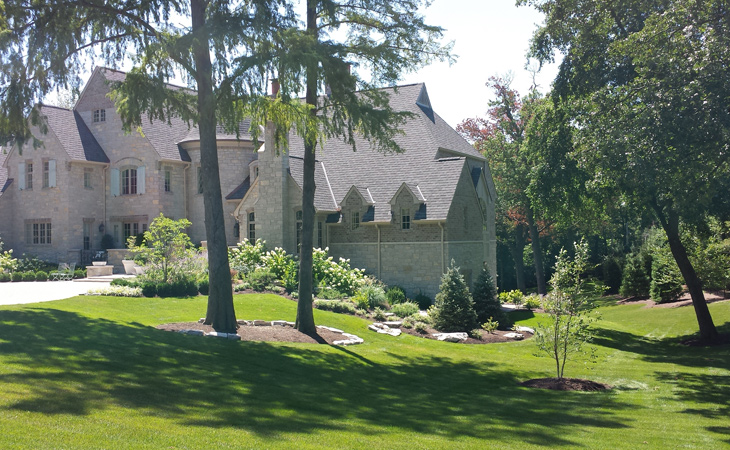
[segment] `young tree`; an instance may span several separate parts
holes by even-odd
[[[362,138],[383,152],[402,152],[395,138],[400,132],[399,128],[411,114],[393,110],[387,93],[374,88],[395,84],[402,74],[435,60],[449,59],[450,46],[442,46],[438,41],[442,33],[441,27],[427,25],[418,10],[430,3],[425,0],[306,0],[305,29],[289,29],[277,36],[277,53],[273,64],[281,84],[281,101],[288,104],[297,103],[297,93],[304,91],[307,114],[295,130],[304,140],[302,211],[302,236],[300,260],[299,295],[296,324],[297,329],[308,334],[316,334],[312,306],[312,263],[314,216],[314,191],[315,151],[319,141],[328,138],[343,139],[355,149],[357,139]],[[358,69],[369,72],[370,82],[359,76]],[[285,133],[290,130],[278,124]]]
[[[728,137],[730,133],[730,112],[727,107],[730,86],[726,70],[730,62],[730,27],[726,2],[722,0],[698,2],[691,0],[635,0],[606,7],[603,3],[586,0],[520,0],[519,4],[531,4],[546,14],[546,21],[533,38],[532,55],[549,61],[555,49],[565,54],[554,87],[561,99],[572,104],[574,123],[578,132],[576,159],[591,170],[594,184],[612,185],[636,207],[651,210],[667,236],[672,253],[691,295],[702,340],[713,341],[718,335],[705,301],[702,286],[680,237],[680,222],[701,222],[717,197],[728,197],[719,189],[730,176]]]
[[[172,220],[161,214],[151,222],[148,230],[144,234],[144,241],[141,246],[136,245],[134,236],[128,237],[128,246],[132,253],[142,258],[148,263],[159,269],[163,283],[169,282],[172,274],[171,270],[175,262],[191,255],[193,245],[185,231],[191,224],[187,219]]]
[[[225,0],[142,0],[134,3],[118,0],[100,2],[51,0],[43,2],[27,0],[14,0],[3,3],[4,13],[0,18],[0,143],[13,141],[20,146],[29,139],[38,144],[38,139],[30,134],[30,125],[43,125],[34,106],[55,88],[79,87],[84,57],[94,58],[96,52],[103,55],[108,65],[115,66],[128,57],[136,63],[123,82],[114,86],[113,95],[126,129],[141,125],[142,117],[162,121],[177,116],[198,126],[199,132],[210,277],[210,291],[206,321],[218,331],[233,332],[237,327],[233,304],[226,245],[216,142],[216,126],[220,121],[232,132],[260,94],[265,94],[265,65],[260,58],[260,45],[265,47],[275,29],[286,28],[293,20],[291,8],[280,0],[243,0],[235,3]],[[181,72],[195,90],[169,89],[166,81],[176,72]],[[177,18],[190,20],[188,25],[175,25]],[[255,135],[258,130],[257,124],[250,128]]]
[[[429,311],[430,316],[431,315],[436,329],[447,332],[464,331],[468,332],[476,327],[477,323],[477,317],[471,295],[463,277],[459,272],[459,269],[452,260],[451,265],[442,277],[439,292],[436,296],[435,305]]]
[[[535,340],[539,350],[554,359],[556,364],[556,375],[559,380],[563,378],[565,365],[571,355],[580,352],[584,344],[590,340],[590,334],[588,328],[590,322],[585,313],[590,306],[586,293],[582,276],[588,269],[588,245],[584,240],[574,245],[575,255],[571,261],[565,249],[561,249],[555,265],[555,271],[550,282],[552,290],[543,303],[543,307],[549,318],[547,324],[538,326],[535,336]]]
[[[497,291],[492,276],[487,267],[483,267],[481,272],[474,286],[474,290],[472,296],[478,323],[482,324],[486,322],[490,319],[497,321],[502,329],[506,328],[508,324],[507,314],[501,308],[501,304],[497,296]]]

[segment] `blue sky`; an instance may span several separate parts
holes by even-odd
[[[529,41],[538,24],[543,23],[543,16],[528,6],[516,7],[515,0],[434,0],[430,8],[424,11],[428,23],[446,28],[445,40],[455,42],[454,53],[460,57],[451,67],[444,63],[434,64],[404,77],[404,83],[425,82],[434,110],[452,126],[469,117],[484,116],[488,107],[487,102],[493,97],[485,84],[491,75],[504,75],[511,71],[514,78],[512,86],[522,94],[527,92],[532,83],[531,75],[525,68]],[[539,90],[546,93],[557,72],[557,65],[553,64],[542,69],[537,78]]]

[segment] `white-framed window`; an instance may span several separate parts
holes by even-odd
[[[44,160],[42,163],[42,188],[51,188],[56,186],[56,160]]]
[[[92,189],[92,179],[93,169],[91,168],[85,168],[84,171],[83,180],[84,184],[84,188],[88,189]]]
[[[297,252],[301,252],[302,231],[303,229],[303,212],[300,210],[295,213],[296,219],[296,236]]]
[[[351,229],[354,230],[358,229],[360,226],[360,213],[358,212],[353,212],[351,215]]]
[[[405,208],[401,208],[401,229],[403,230],[407,230],[411,229],[411,220],[410,209]]]
[[[138,190],[138,173],[137,168],[127,168],[121,171],[121,191],[122,195],[130,195],[137,194]]]
[[[105,122],[106,118],[105,109],[98,109],[93,111],[93,122],[96,123],[101,122]]]
[[[52,225],[50,219],[42,219],[40,220],[27,221],[25,224],[25,236],[26,244],[31,245],[52,245]]]
[[[255,221],[255,212],[249,212],[247,217],[248,221],[248,236],[247,234],[248,239],[251,244],[254,244],[256,240]]]
[[[172,172],[170,168],[166,167],[164,171],[164,192],[171,192]]]

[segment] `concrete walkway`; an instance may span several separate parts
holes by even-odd
[[[86,279],[83,280],[67,281],[25,282],[4,282],[0,283],[0,305],[7,305],[43,302],[63,299],[72,297],[87,293],[90,290],[108,287],[111,283],[108,279],[97,281]]]

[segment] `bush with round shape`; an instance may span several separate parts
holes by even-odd
[[[478,323],[486,323],[490,318],[502,324],[506,327],[508,323],[507,314],[502,310],[500,301],[497,296],[497,291],[492,276],[487,267],[483,267],[474,286],[474,291],[472,295]]]
[[[23,281],[23,278],[24,276],[22,272],[14,271],[16,272],[12,272],[11,277],[11,281],[14,282],[18,282]]]
[[[619,292],[621,296],[626,298],[631,297],[646,297],[650,295],[650,288],[651,282],[649,274],[646,271],[644,258],[639,254],[635,254],[628,258],[624,268],[621,285]]]
[[[35,272],[31,271],[29,271],[23,273],[23,281],[34,281],[36,280],[36,276]]]
[[[74,272],[73,278],[76,279],[81,279],[86,278],[86,269],[76,269]]]
[[[9,282],[11,279],[11,274],[6,272],[0,272],[0,282]]]
[[[474,307],[473,301],[463,277],[459,272],[459,268],[455,266],[453,259],[451,265],[443,276],[441,281],[440,290],[436,297],[435,307],[432,314],[433,322],[435,328],[441,331],[448,332],[467,331],[476,328],[477,324],[477,317]]]
[[[410,316],[419,312],[419,308],[417,304],[413,302],[405,302],[403,303],[396,304],[391,307],[390,313],[391,312],[397,316],[401,318],[405,318]]]
[[[201,295],[208,295],[209,293],[209,279],[205,279],[198,282],[198,291],[199,291]]]
[[[42,271],[39,271],[35,273],[35,280],[43,282],[48,280],[48,275],[46,272]]]
[[[157,294],[157,284],[153,282],[149,281],[146,282],[141,285],[142,289],[142,295],[146,297],[155,297]]]
[[[356,310],[355,306],[351,303],[346,301],[338,300],[315,300],[313,304],[315,308],[323,310],[331,311],[337,313],[342,313],[356,315]]]
[[[253,290],[259,292],[263,291],[269,286],[273,284],[276,279],[276,277],[274,273],[267,269],[262,268],[258,268],[252,272],[248,275],[247,280],[250,284]]]
[[[366,284],[359,289],[357,293],[359,295],[364,295],[367,299],[367,304],[370,308],[374,308],[378,307],[382,308],[387,306],[387,300],[383,288],[377,285],[373,284]]]
[[[538,294],[532,294],[525,297],[524,301],[524,305],[527,310],[532,311],[533,309],[537,309],[541,307],[542,303]],[[602,288],[599,292],[603,292]]]
[[[414,302],[418,304],[420,310],[428,310],[433,304],[432,298],[420,292],[419,292],[413,300]]]
[[[386,291],[386,299],[390,305],[394,305],[406,302],[407,300],[406,294],[404,289],[399,286],[395,285],[389,287]]]

